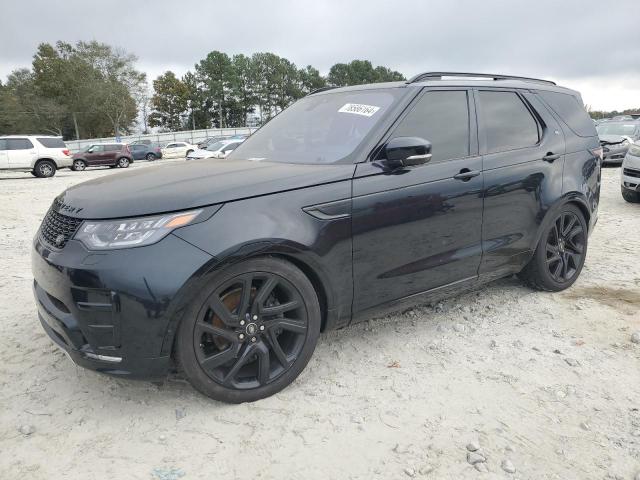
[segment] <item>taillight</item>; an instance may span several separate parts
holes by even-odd
[[[67,156],[71,156],[71,154],[69,150],[67,149],[63,149],[62,152],[64,154]]]
[[[590,151],[593,155],[597,157],[602,161],[603,159],[604,150],[602,146],[592,149],[590,149]]]

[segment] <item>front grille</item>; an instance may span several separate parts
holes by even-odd
[[[82,219],[75,218],[63,215],[54,210],[56,205],[55,202],[44,218],[40,228],[40,232],[43,239],[49,244],[57,248],[63,248],[67,242],[75,233],[82,221]]]
[[[640,178],[640,170],[628,168],[624,168],[623,170],[623,174],[626,176],[637,178]]]

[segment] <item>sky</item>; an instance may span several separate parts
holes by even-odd
[[[4,0],[0,19],[0,79],[4,80],[14,68],[29,67],[37,45],[42,42],[95,40],[119,47],[138,56],[138,68],[152,79],[169,69],[182,76],[210,51],[219,50],[231,54],[269,51],[289,59],[299,66],[313,65],[325,75],[334,63],[363,59],[398,70],[407,77],[423,71],[456,71],[502,73],[550,79],[581,92],[584,102],[596,111],[640,107],[640,0],[365,0],[361,1],[247,0],[237,1],[97,0]]]

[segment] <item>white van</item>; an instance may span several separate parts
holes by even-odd
[[[25,171],[30,171],[35,177],[52,177],[58,169],[72,167],[72,156],[61,137],[38,135],[13,135],[0,137],[0,169],[7,169]]]

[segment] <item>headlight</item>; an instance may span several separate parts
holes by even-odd
[[[203,210],[196,210],[180,213],[119,220],[95,221],[85,221],[73,238],[79,240],[88,248],[92,250],[104,250],[125,248],[148,245],[159,241],[176,228],[184,226],[196,219]]]
[[[640,157],[640,145],[634,143],[630,145],[628,152],[631,155]]]

